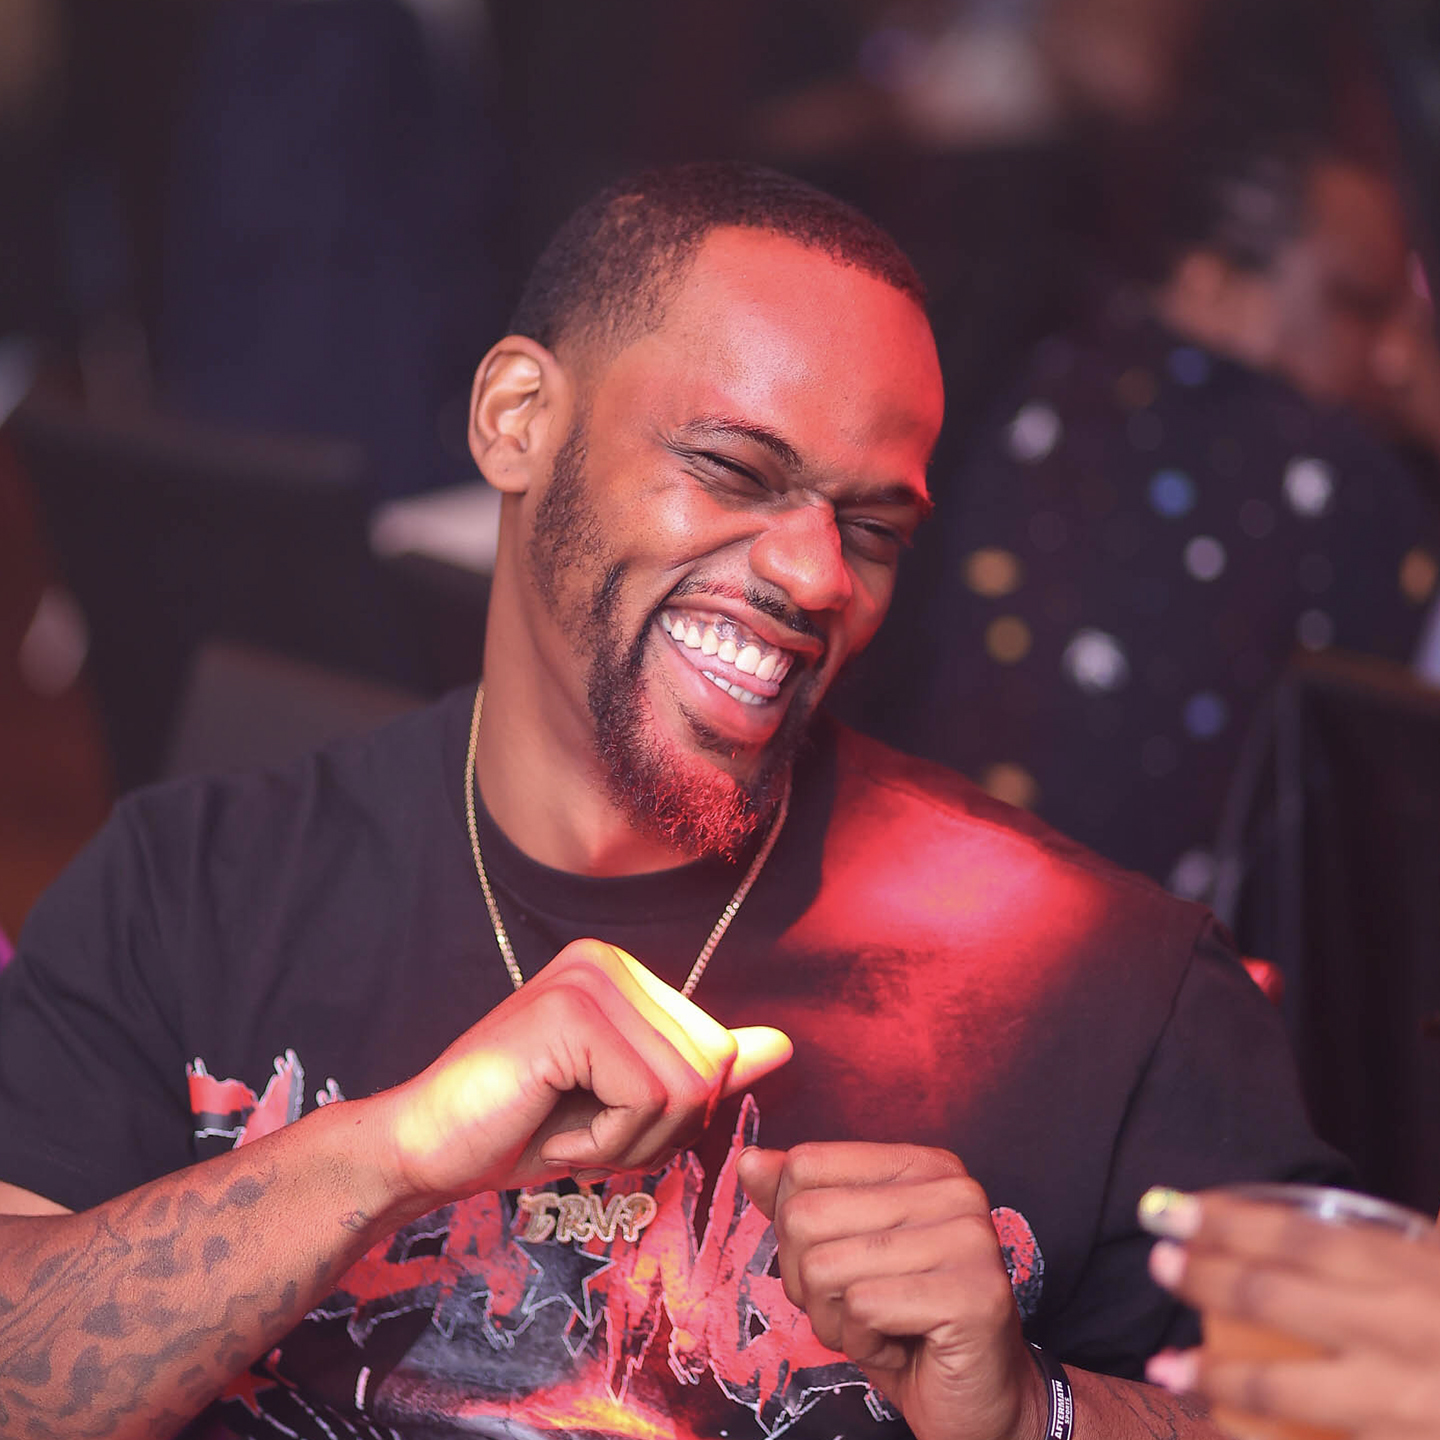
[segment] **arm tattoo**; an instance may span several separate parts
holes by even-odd
[[[6,1236],[8,1288],[0,1291],[0,1433],[34,1437],[106,1435],[156,1402],[160,1390],[193,1403],[192,1415],[218,1394],[233,1374],[262,1352],[275,1327],[289,1328],[304,1297],[293,1279],[280,1280],[266,1292],[236,1288],[243,1270],[231,1263],[247,1249],[247,1213],[262,1200],[272,1179],[246,1176],[208,1192],[192,1179],[165,1195],[123,1198],[73,1219],[92,1223],[89,1233],[58,1248],[52,1229],[44,1228],[28,1239],[17,1216],[14,1237]],[[170,1435],[180,1420],[173,1414],[152,1419],[152,1434]]]

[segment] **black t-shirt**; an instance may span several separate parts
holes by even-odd
[[[768,864],[713,959],[695,998],[726,1025],[777,1024],[795,1040],[795,1059],[720,1110],[702,1141],[657,1176],[622,1178],[586,1196],[572,1186],[464,1201],[408,1226],[353,1267],[330,1297],[212,1408],[215,1435],[371,1433],[440,1437],[509,1425],[568,1434],[879,1434],[901,1425],[851,1366],[819,1346],[773,1273],[774,1235],[735,1183],[733,1160],[743,1144],[848,1138],[926,1143],[956,1151],[987,1190],[1028,1334],[1075,1364],[1132,1376],[1157,1346],[1188,1338],[1188,1320],[1149,1281],[1133,1206],[1152,1182],[1194,1188],[1240,1177],[1332,1178],[1336,1164],[1305,1126],[1277,1017],[1237,963],[1208,914],[1098,860],[948,773],[823,722],[797,768],[792,812]],[[366,1095],[410,1077],[510,991],[472,864],[462,804],[469,695],[456,697],[280,771],[170,785],[135,795],[36,907],[0,985],[0,1178],[79,1209],[264,1133],[335,1097]],[[481,812],[481,841],[499,905],[527,975],[581,934],[615,942],[678,987],[743,870],[709,860],[657,875],[602,880],[557,873],[522,856]]]

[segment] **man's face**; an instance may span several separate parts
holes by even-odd
[[[887,284],[790,241],[757,230],[725,229],[708,236],[657,329],[622,351],[582,384],[580,408],[535,506],[526,549],[537,657],[572,710],[584,709],[607,785],[633,820],[690,853],[732,853],[768,814],[794,748],[836,672],[872,637],[890,600],[897,560],[928,505],[924,473],[942,418],[941,380],[929,326],[915,304]]]
[[[1309,185],[1308,225],[1300,238],[1283,248],[1270,272],[1276,315],[1276,367],[1309,396],[1378,413],[1387,405],[1382,355],[1412,321],[1416,300],[1409,283],[1405,222],[1394,189],[1382,178],[1349,164],[1325,163],[1316,167]]]

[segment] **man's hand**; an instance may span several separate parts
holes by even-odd
[[[985,1194],[956,1157],[944,1151],[907,1146],[846,1142],[804,1145],[787,1152],[746,1150],[739,1159],[739,1175],[748,1195],[776,1225],[782,1281],[792,1302],[806,1310],[818,1340],[850,1357],[901,1412],[919,1440],[1038,1440],[1045,1428],[1046,1401],[1043,1383],[1028,1352]]]
[[[777,1030],[728,1031],[613,947],[584,940],[570,946],[526,986],[481,1020],[420,1075],[391,1091],[328,1105],[249,1143],[76,1215],[12,1188],[11,1199],[27,1212],[0,1218],[0,1350],[32,1358],[24,1372],[12,1365],[0,1403],[0,1431],[40,1416],[46,1434],[103,1434],[121,1440],[175,1434],[244,1368],[294,1327],[352,1263],[406,1220],[457,1196],[585,1171],[651,1166],[701,1127],[719,1098],[787,1060],[791,1045]]]
[[[478,1191],[504,1189],[560,1178],[653,1167],[695,1136],[721,1099],[787,1061],[793,1049],[783,1033],[764,1027],[729,1031],[618,948],[593,940],[573,942],[519,991],[478,1022],[415,1079],[376,1099],[385,1106],[394,1173],[423,1209]]]
[[[1208,1357],[1204,1350],[1157,1355],[1148,1368],[1153,1381],[1249,1412],[1359,1433],[1369,1440],[1440,1438],[1440,1242],[1411,1240],[1371,1227],[1324,1224],[1288,1209],[1214,1192],[1195,1197],[1162,1191],[1147,1194],[1140,1213],[1148,1228],[1167,1237],[1152,1251],[1151,1272],[1161,1284],[1195,1306],[1275,1329],[1322,1352],[1309,1358],[1234,1360]]]

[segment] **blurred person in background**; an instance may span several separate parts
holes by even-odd
[[[778,163],[824,174],[895,230],[925,276],[946,377],[950,433],[973,429],[1023,366],[1029,349],[1046,332],[1070,324],[1131,195],[1113,159],[1134,137],[1168,121],[1188,92],[1192,53],[1208,0],[853,0],[830,10],[848,23],[849,50],[842,63],[754,106],[749,141]],[[831,49],[841,49],[846,29],[832,18]]]
[[[1194,898],[1210,894],[1218,813],[1255,703],[1296,647],[1341,647],[1410,661],[1436,581],[1436,516],[1422,476],[1394,447],[1398,438],[1431,445],[1440,404],[1428,303],[1418,282],[1402,207],[1383,146],[1358,125],[1355,140],[1323,124],[1335,93],[1313,74],[1281,75],[1296,93],[1258,97],[1238,81],[1190,104],[1162,134],[1168,174],[1149,170],[1150,187],[1131,201],[1131,216],[1146,207],[1153,280],[1101,283],[1091,318],[1043,340],[988,424],[956,437],[937,469],[937,519],[889,623],[912,638],[879,685],[848,705],[853,718],[894,743],[951,764],[1105,854]]]

